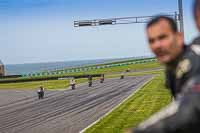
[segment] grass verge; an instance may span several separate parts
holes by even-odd
[[[0,89],[35,89],[42,85],[44,88],[49,90],[56,89],[65,89],[69,87],[69,80],[65,79],[66,80],[55,80],[39,81],[26,82],[18,83],[4,83],[0,84]],[[87,81],[87,79],[86,78],[82,78],[80,79],[76,79],[76,82],[77,84],[82,83]]]
[[[134,127],[140,122],[155,112],[157,112],[161,108],[170,102],[170,97],[169,92],[164,86],[164,77],[163,75],[159,75],[155,77],[155,78],[145,85],[136,93],[120,106],[112,112],[107,116],[90,128],[85,131],[85,133],[121,133],[126,129],[132,127]]]

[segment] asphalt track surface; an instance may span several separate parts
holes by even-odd
[[[0,133],[77,133],[98,119],[104,115],[121,102],[152,77],[150,74],[149,76],[131,77],[127,77],[121,80],[116,78],[112,79],[106,79],[104,83],[99,83],[99,81],[93,82],[93,86],[89,88],[87,83],[78,85],[76,89],[74,90],[69,89],[64,91],[55,91],[47,92],[44,99],[38,100],[36,95],[31,95],[25,98],[24,97],[20,99],[19,96],[15,101],[15,97],[11,95],[13,100],[4,104],[0,103]],[[9,91],[9,93],[15,93],[15,91]],[[12,98],[8,96],[7,98]],[[5,91],[4,94],[5,97]]]

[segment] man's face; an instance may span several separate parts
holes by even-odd
[[[177,33],[173,32],[170,26],[168,21],[164,19],[161,19],[160,21],[154,24],[147,29],[147,35],[151,50],[155,54],[157,58],[160,63],[165,64],[169,63],[175,59],[182,51],[183,45],[183,39],[182,35],[178,32]]]

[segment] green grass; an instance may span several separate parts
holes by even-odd
[[[147,58],[141,59],[137,58],[139,59],[133,59],[121,61],[117,61],[109,63],[98,64],[92,65],[88,65],[81,67],[75,67],[78,68],[84,68],[93,67],[102,66],[109,65],[118,64],[131,62],[142,61],[152,59],[156,59],[154,58]],[[53,72],[59,71],[63,71],[61,70],[56,70]],[[74,68],[68,68],[71,69],[76,69]],[[153,62],[157,62],[155,61],[150,61]],[[151,62],[147,62],[145,63],[149,63]],[[141,63],[140,63],[138,64],[143,64]],[[66,69],[65,69],[63,70],[68,70]]]
[[[69,80],[49,80],[47,81],[38,81],[17,83],[4,83],[0,84],[0,89],[33,89],[37,88],[42,85],[45,89],[63,89],[69,87]],[[77,79],[76,82],[77,84],[82,83],[87,81],[87,79],[83,78],[81,79]]]
[[[157,76],[152,80],[144,86],[134,95],[131,97],[125,102],[111,113],[103,119],[93,126],[85,131],[85,133],[121,133],[128,128],[133,127],[134,127],[140,122],[155,112],[156,112],[161,108],[170,102],[170,97],[169,92],[164,86],[164,76],[160,75],[158,76]]]
[[[133,64],[125,66],[118,66],[109,68],[105,68],[101,69],[93,70],[86,72],[83,73],[96,74],[102,74],[100,73],[108,74],[120,72],[124,72],[125,71],[129,68],[131,70],[141,70],[150,68],[154,68],[161,67],[161,65],[159,63],[155,62],[147,62],[149,63],[139,64]]]
[[[0,85],[0,89],[33,89],[37,88],[41,85],[48,89],[60,89],[67,88],[69,85],[69,80],[45,80],[43,81],[33,81],[29,82],[13,83],[1,83]],[[103,73],[108,75],[105,78],[119,77],[121,75],[119,74],[111,74],[114,73],[119,73],[126,70],[128,69],[126,68],[130,68],[132,70],[140,70],[148,68],[153,68],[160,67],[160,64],[155,62],[148,62],[150,63],[140,64],[134,64],[126,66],[119,66],[110,68],[106,68],[102,69],[87,71],[89,72],[76,73],[77,75],[80,74],[98,74]],[[127,74],[130,76],[134,76],[148,74],[154,73],[155,74],[158,72],[156,71],[154,72],[135,72]],[[77,82],[78,83],[86,82],[88,80],[83,78],[84,79],[78,79]],[[68,75],[73,75],[73,73],[72,73]],[[24,76],[23,78],[25,78]]]
[[[161,70],[155,70],[140,72],[133,72],[125,73],[124,76],[138,76],[149,75],[150,73],[150,75],[154,74],[155,75],[159,75],[163,73],[164,72],[161,68]],[[120,77],[121,74],[117,73],[118,74],[110,74],[105,77],[107,78],[111,78]]]

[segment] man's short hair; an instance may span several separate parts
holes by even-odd
[[[177,32],[178,30],[177,25],[174,19],[170,17],[162,15],[163,16],[157,16],[150,20],[147,24],[146,29],[147,29],[153,25],[156,24],[162,20],[166,20],[169,24],[171,28],[171,29],[173,32]]]

